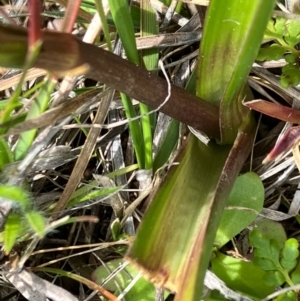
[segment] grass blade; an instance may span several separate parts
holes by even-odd
[[[200,62],[198,70],[198,78],[197,95],[206,100],[220,106],[220,119],[221,139],[222,143],[232,143],[236,136],[238,128],[247,113],[241,102],[246,97],[247,89],[242,91],[253,63],[257,55],[263,36],[266,27],[275,3],[275,0],[231,1],[229,6],[227,1],[211,0],[208,11],[209,18],[206,18],[201,46],[201,50],[199,56]]]
[[[47,109],[50,99],[52,93],[55,86],[55,82],[49,78],[40,90],[27,115],[26,120],[32,119],[40,115]],[[24,132],[20,135],[14,151],[14,157],[16,161],[21,160],[25,156],[33,141],[37,132],[37,128],[29,131]]]

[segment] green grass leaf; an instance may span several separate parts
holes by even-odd
[[[8,255],[12,249],[18,237],[20,232],[21,222],[21,218],[19,214],[9,214],[6,220],[4,230],[4,246],[5,254]]]
[[[55,86],[55,82],[51,79],[48,79],[43,86],[39,91],[36,98],[31,107],[27,115],[26,120],[32,119],[39,116],[41,114],[47,109],[50,99],[52,93]],[[38,129],[34,129],[29,131],[24,132],[20,135],[14,151],[14,156],[16,161],[20,160],[26,155],[28,150],[32,144],[35,137]]]
[[[46,224],[45,217],[44,219],[43,215],[36,211],[25,212],[25,216],[29,224],[29,225],[37,235],[41,238],[43,238],[45,234],[45,230]]]
[[[2,138],[0,138],[0,172],[1,172],[4,166],[13,162],[13,154],[6,140]]]
[[[21,188],[16,186],[5,184],[4,185],[0,185],[0,197],[13,201],[17,203],[16,205],[19,204],[22,209],[25,210],[29,209],[30,205],[30,200],[27,192]]]

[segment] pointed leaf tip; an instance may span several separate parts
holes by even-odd
[[[295,126],[297,127],[292,127],[288,130],[286,132],[280,139],[272,150],[263,161],[262,163],[265,164],[279,158],[287,151],[292,148],[293,145],[299,140],[300,136],[300,126]]]

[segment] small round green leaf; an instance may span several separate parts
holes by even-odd
[[[286,241],[283,249],[282,250],[282,256],[287,260],[293,260],[298,258],[299,254],[299,249],[298,251],[299,245],[298,241],[294,238],[291,238]]]

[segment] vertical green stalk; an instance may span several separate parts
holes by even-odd
[[[139,64],[138,52],[137,51],[135,39],[134,28],[129,9],[128,5],[126,0],[108,0],[112,16],[123,46],[127,57],[129,61],[137,65]],[[129,129],[132,137],[136,155],[137,161],[140,168],[144,168],[145,164],[145,155],[143,139],[143,134],[139,120],[129,121]],[[126,94],[121,93],[121,97],[123,105],[125,110],[126,116],[129,119],[136,117],[135,109],[130,98]]]
[[[104,35],[107,45],[109,51],[111,52],[113,51],[112,48],[108,26],[108,25],[104,10],[101,0],[95,0],[95,2],[96,8],[100,18],[102,25]]]
[[[141,37],[144,37],[157,34],[158,32],[158,27],[155,13],[152,8],[150,2],[147,0],[141,0],[141,20],[140,29]],[[141,120],[142,127],[144,139],[145,151],[145,169],[152,169],[153,162],[152,155],[153,139],[152,135],[154,124],[156,114],[154,112],[154,116],[148,115],[142,117]],[[157,47],[152,49],[146,49],[141,51],[141,55],[142,63],[147,70],[151,70],[157,67],[159,55]],[[140,111],[142,115],[149,113],[152,109],[147,105],[140,103]]]

